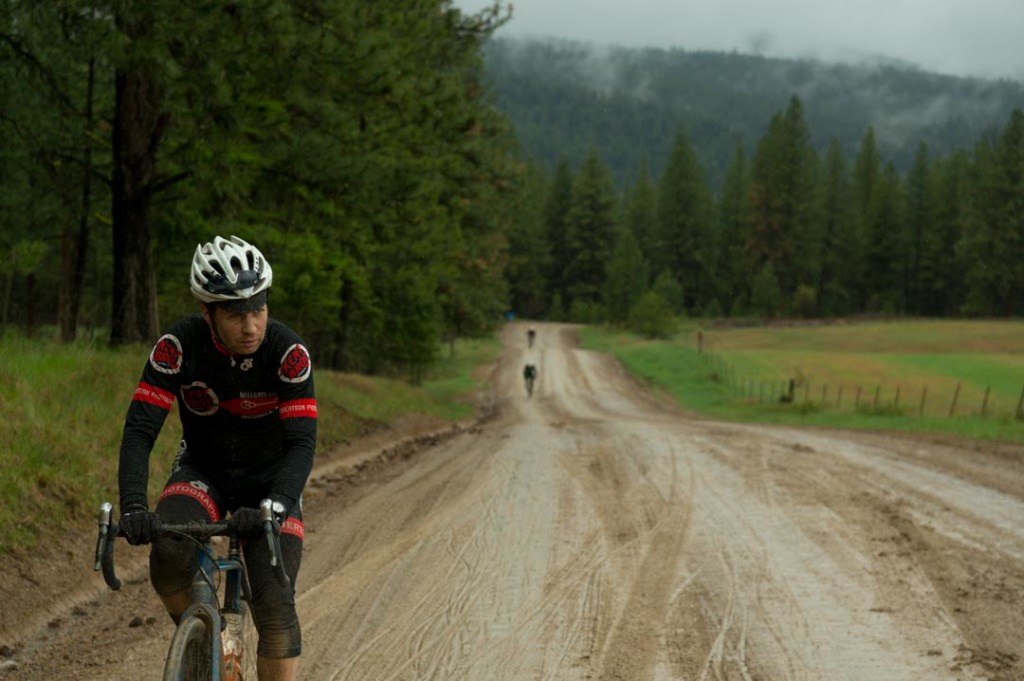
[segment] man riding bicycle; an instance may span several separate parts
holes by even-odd
[[[279,527],[283,561],[292,585],[282,588],[271,570],[266,541],[247,541],[243,551],[253,595],[252,609],[259,636],[257,665],[260,681],[295,680],[302,639],[294,601],[294,586],[301,560],[303,536],[301,494],[311,470],[315,447],[317,410],[310,357],[302,340],[293,330],[268,316],[267,298],[273,270],[257,248],[234,235],[228,240],[219,237],[196,248],[191,267],[190,288],[200,304],[200,312],[177,321],[154,345],[128,410],[120,452],[119,473],[121,528],[130,544],[153,543],[150,556],[150,580],[175,623],[189,604],[191,580],[197,568],[194,548],[188,542],[171,538],[154,539],[162,524],[220,520],[228,513],[240,537],[261,535],[262,525],[258,508],[260,500],[270,498]],[[150,452],[176,398],[184,435],[155,512],[149,510],[147,491]]]
[[[523,370],[523,375],[528,395],[532,395],[534,382],[537,376],[537,371],[536,366],[532,363],[526,363]]]

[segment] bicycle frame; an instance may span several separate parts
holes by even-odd
[[[194,616],[203,620],[213,634],[210,638],[210,659],[214,661],[211,672],[211,681],[220,681],[223,656],[223,613],[241,614],[241,599],[251,603],[251,596],[244,566],[241,560],[238,539],[232,536],[230,540],[228,555],[224,557],[214,557],[208,542],[197,547],[198,568],[192,582],[190,604],[180,617],[181,622]],[[225,574],[223,604],[219,607],[216,577],[218,573]]]
[[[223,649],[224,614],[241,614],[242,601],[253,602],[238,538],[227,522],[191,522],[181,525],[165,525],[160,536],[183,536],[195,540],[198,568],[194,576],[190,593],[190,604],[181,615],[175,635],[183,631],[183,625],[197,619],[203,622],[210,634],[211,681],[222,681],[222,664],[233,660],[226,660]],[[98,535],[94,570],[102,571],[104,579],[111,590],[120,590],[121,582],[115,574],[113,554],[114,540],[120,533],[120,527],[112,522],[112,504],[105,502],[100,506]],[[267,498],[259,504],[265,537],[271,552],[270,564],[279,583],[286,588],[290,583],[283,562],[278,529],[272,513],[272,502]],[[209,540],[216,536],[229,536],[229,548],[226,556],[215,556]],[[218,574],[225,574],[223,604],[218,603]],[[168,655],[168,666],[174,653],[176,641],[173,637]]]

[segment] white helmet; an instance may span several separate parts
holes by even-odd
[[[240,238],[231,236],[229,241],[217,236],[211,242],[197,246],[193,259],[190,280],[191,291],[196,298],[205,303],[228,303],[246,301],[257,302],[256,309],[266,302],[266,292],[272,284],[272,268],[257,248]]]

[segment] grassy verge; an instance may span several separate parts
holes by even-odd
[[[0,556],[13,549],[31,547],[39,536],[59,528],[70,518],[92,517],[102,500],[116,501],[117,458],[125,412],[150,348],[139,346],[111,350],[96,344],[65,345],[7,334],[0,343],[0,524]],[[446,345],[442,358],[419,387],[401,381],[319,370],[316,374],[319,411],[318,446],[322,451],[407,414],[423,413],[454,421],[472,416],[473,406],[466,398],[480,386],[472,375],[475,368],[492,362],[500,349],[496,340],[459,342],[451,356]],[[150,498],[159,491],[182,433],[176,413],[170,414],[151,456]]]
[[[1024,422],[1013,418],[1024,387],[1024,322],[900,321],[782,328],[760,327],[736,328],[701,327],[691,321],[670,341],[648,341],[623,332],[591,327],[582,332],[584,347],[615,355],[635,375],[670,394],[684,408],[726,420],[863,429],[950,433],[973,438],[1024,442]],[[794,385],[792,404],[779,401],[792,380]]]

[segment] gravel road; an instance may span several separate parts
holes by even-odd
[[[297,587],[304,642],[302,677],[312,681],[728,680],[915,681],[1024,680],[1024,447],[964,440],[727,424],[682,413],[642,388],[608,357],[578,350],[572,326],[537,323],[537,342],[528,349],[524,324],[510,324],[503,332],[505,351],[491,374],[490,417],[473,425],[439,430],[420,421],[322,456],[306,494],[307,548]],[[108,592],[90,568],[93,536],[32,567],[5,556],[0,583],[0,679],[158,679],[172,629],[146,582],[142,551],[121,545],[117,556],[129,584],[119,593]],[[539,367],[535,393],[528,399],[520,375],[528,357]]]

